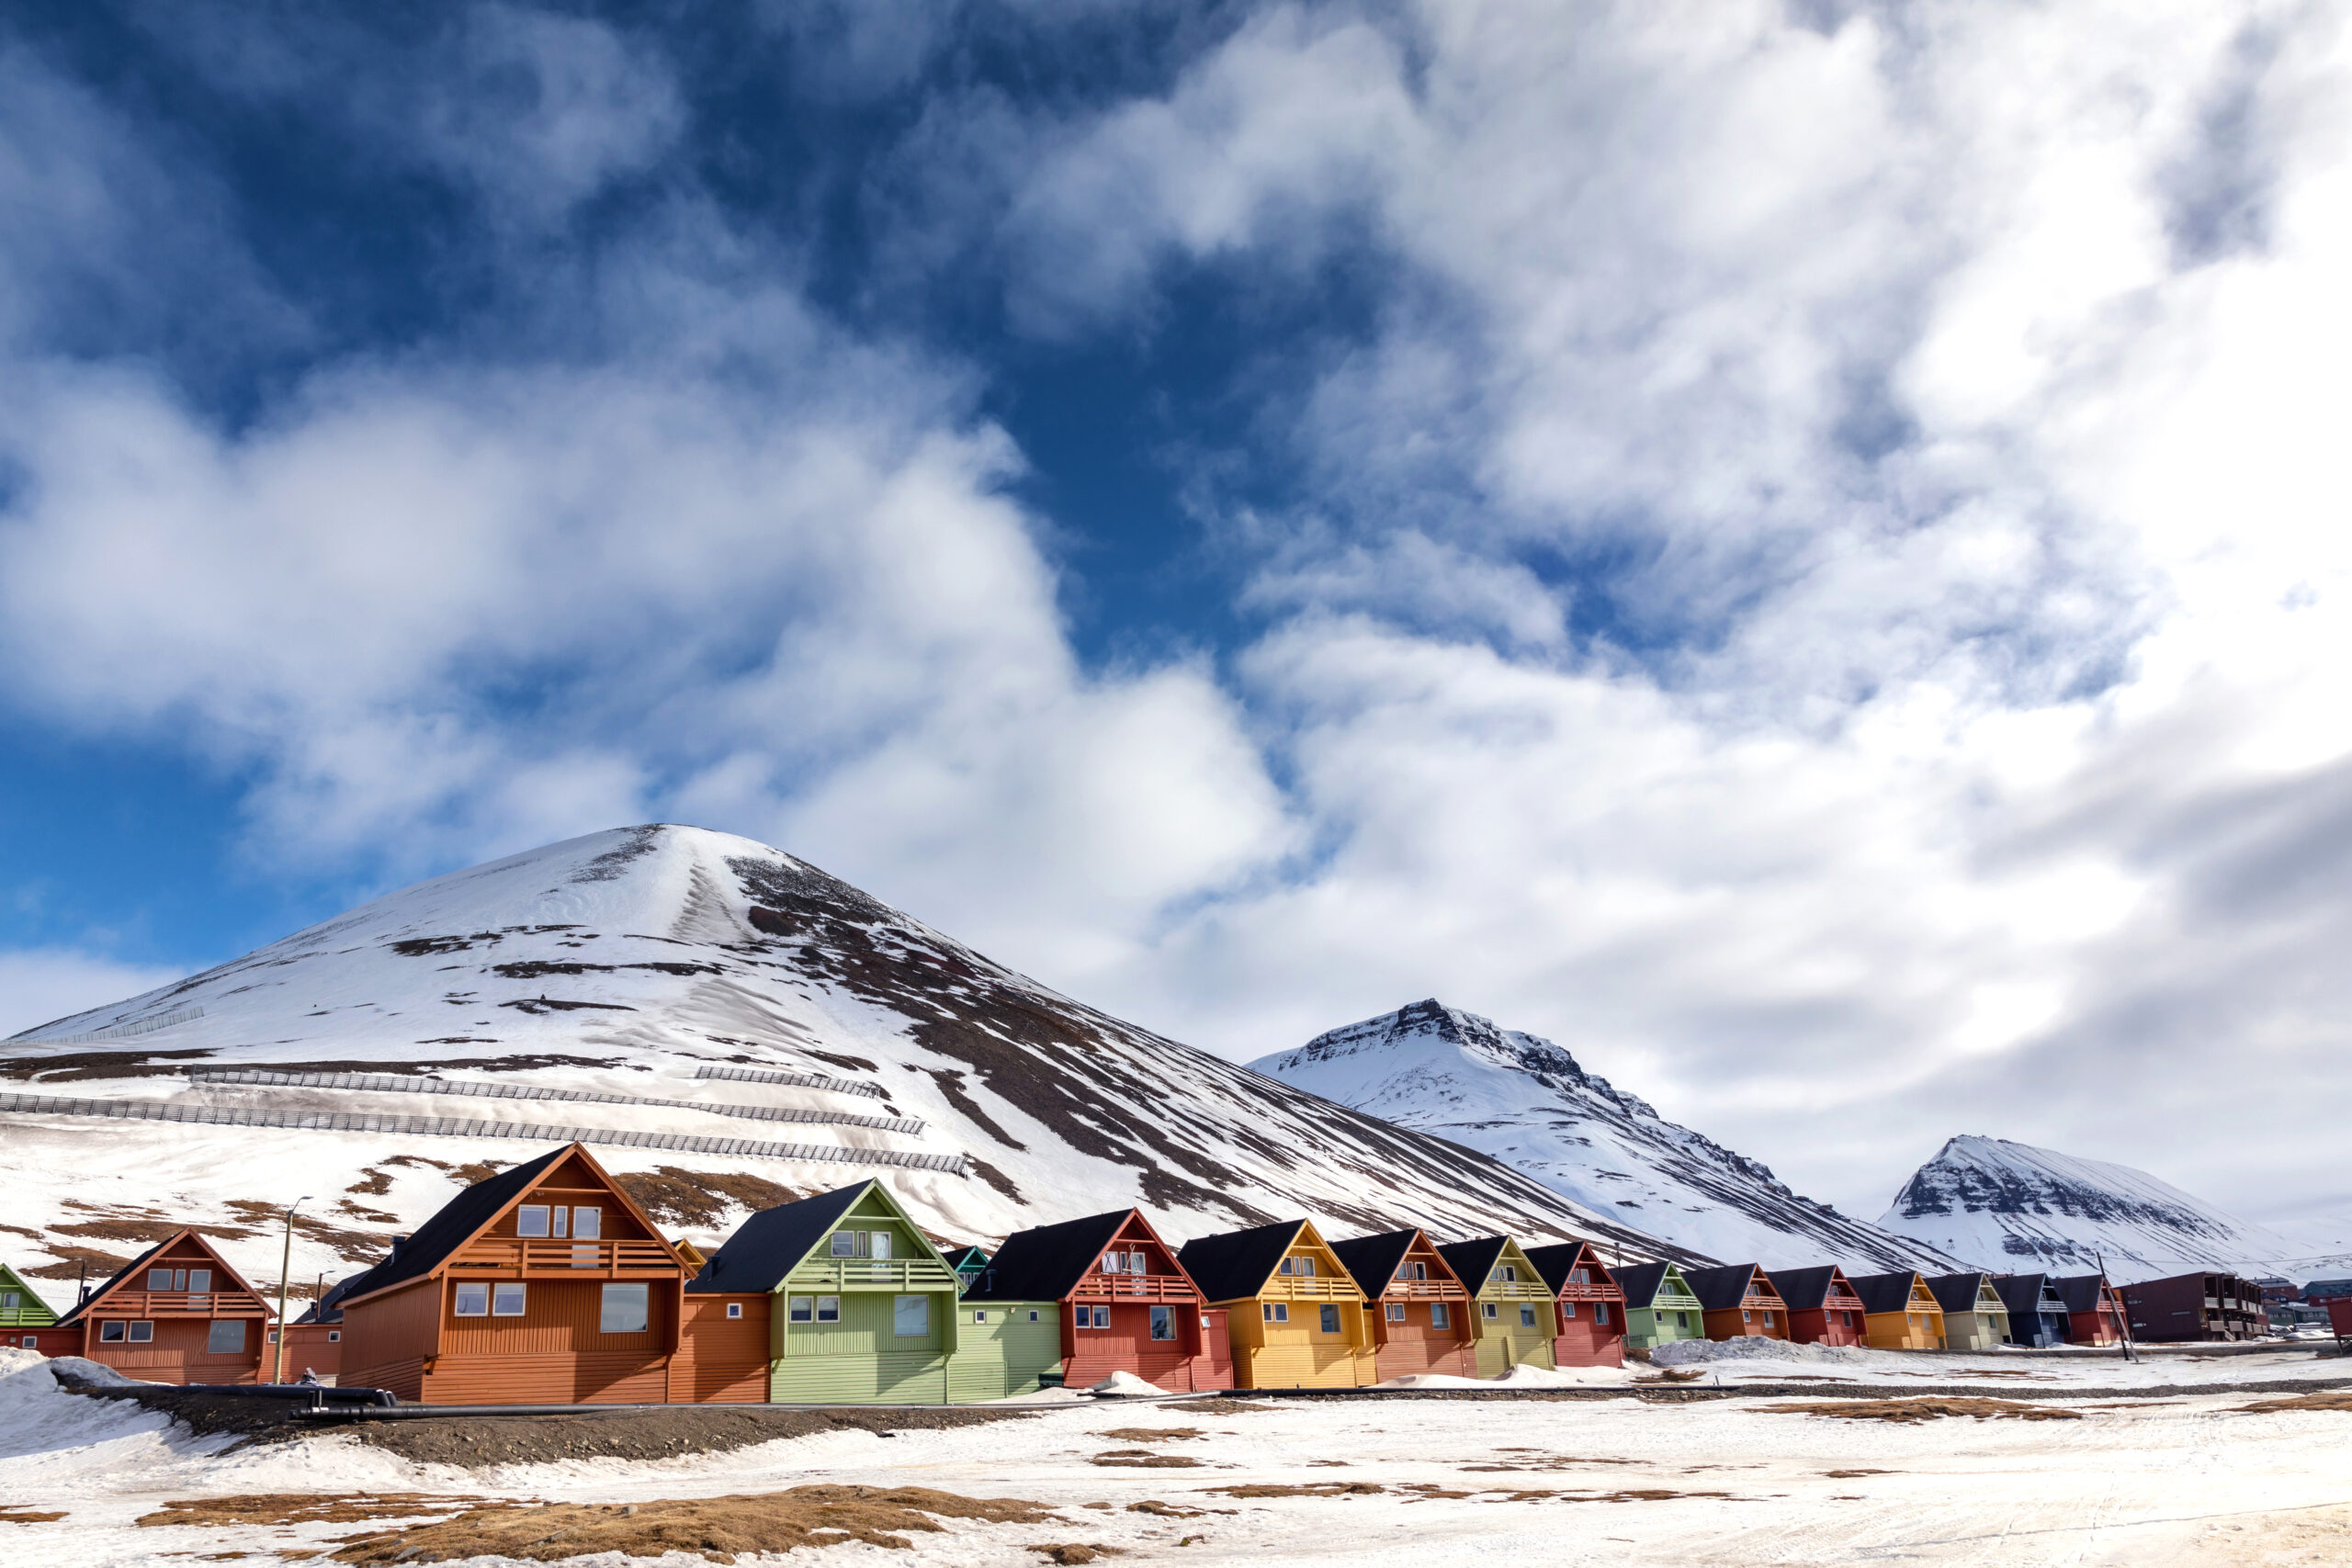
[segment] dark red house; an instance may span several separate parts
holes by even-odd
[[[173,1384],[236,1384],[266,1381],[268,1309],[260,1296],[200,1234],[185,1228],[128,1264],[49,1328],[40,1330],[40,1348],[44,1354],[78,1356],[105,1364],[135,1380]]]
[[[2237,1276],[2219,1270],[2207,1270],[2128,1284],[2120,1289],[2133,1339],[2151,1341],[2230,1341],[2261,1336],[2268,1327],[2258,1288]]]
[[[1626,1318],[1625,1293],[1589,1242],[1575,1241],[1523,1249],[1555,1297],[1555,1365],[1560,1368],[1622,1365]]]
[[[1213,1308],[1141,1212],[1131,1208],[1014,1233],[991,1255],[963,1294],[965,1306],[1050,1301],[1059,1303],[1065,1386],[1085,1389],[1121,1371],[1170,1391],[1224,1390],[1235,1386],[1225,1310]]]
[[[1859,1347],[1867,1344],[1863,1303],[1841,1268],[1833,1265],[1802,1269],[1768,1270],[1768,1277],[1786,1305],[1791,1342]]]
[[[2124,1303],[2120,1292],[2100,1274],[2056,1278],[2051,1282],[2066,1309],[2069,1343],[2076,1345],[2109,1345],[2121,1343],[2125,1335]]]

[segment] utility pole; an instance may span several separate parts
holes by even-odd
[[[2128,1362],[2137,1362],[2134,1342],[2132,1336],[2128,1304],[2122,1307],[2119,1314],[2120,1324],[2122,1331],[2122,1358]],[[2105,1292],[2109,1289],[2104,1268],[2102,1253],[2095,1248],[2095,1263],[2098,1269],[2099,1288],[2101,1294],[2099,1304],[2102,1310],[2106,1305]]]
[[[300,1202],[310,1201],[310,1195],[303,1195],[286,1210],[284,1215],[285,1228],[278,1297],[277,1323],[272,1383],[283,1384],[288,1335],[287,1317],[290,1267],[291,1220]]]

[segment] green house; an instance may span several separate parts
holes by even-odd
[[[1672,1263],[1657,1262],[1619,1267],[1615,1274],[1625,1292],[1626,1314],[1625,1348],[1629,1350],[1653,1348],[1664,1343],[1706,1337],[1701,1303]]]
[[[53,1325],[57,1321],[55,1314],[22,1279],[5,1264],[0,1264],[0,1328],[40,1328]]]
[[[767,1297],[769,1400],[786,1404],[973,1403],[1037,1390],[1039,1371],[1057,1366],[1061,1356],[1058,1310],[1053,1302],[964,1304],[959,1276],[879,1182],[870,1181],[754,1213],[720,1247],[686,1287],[689,1295]]]

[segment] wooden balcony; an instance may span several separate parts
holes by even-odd
[[[453,1267],[470,1272],[490,1269],[519,1277],[607,1277],[611,1276],[680,1275],[682,1267],[661,1244],[650,1241],[595,1240],[587,1241],[549,1238],[486,1237],[466,1246],[453,1259]]]
[[[1623,1289],[1613,1284],[1595,1282],[1589,1283],[1579,1283],[1572,1281],[1562,1288],[1558,1293],[1561,1300],[1605,1302],[1616,1303],[1623,1300]]]
[[[1318,1301],[1362,1301],[1362,1292],[1352,1280],[1333,1277],[1277,1275],[1270,1281],[1261,1294],[1268,1298]]]
[[[1089,1274],[1083,1277],[1073,1293],[1079,1298],[1197,1303],[1202,1299],[1197,1289],[1187,1278],[1172,1275]]]
[[[1540,1280],[1517,1281],[1490,1280],[1479,1293],[1482,1298],[1498,1298],[1507,1300],[1549,1301],[1555,1298],[1549,1287]]]
[[[1391,1281],[1383,1293],[1383,1301],[1440,1300],[1453,1301],[1466,1300],[1469,1292],[1456,1281],[1442,1279],[1416,1280],[1396,1279]]]
[[[917,1258],[883,1259],[820,1258],[803,1263],[788,1276],[788,1289],[794,1292],[885,1290],[902,1292],[959,1292],[957,1275],[931,1259]]]
[[[92,1317],[147,1320],[187,1317],[267,1316],[269,1311],[258,1296],[241,1291],[201,1292],[150,1292],[127,1290],[115,1292],[93,1310]]]

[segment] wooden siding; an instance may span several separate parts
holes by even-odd
[[[1558,1332],[1555,1297],[1539,1271],[1514,1242],[1507,1242],[1485,1280],[1464,1280],[1472,1296],[1470,1307],[1474,1331],[1476,1376],[1495,1377],[1522,1364],[1549,1370],[1555,1368],[1555,1342]]]
[[[153,1340],[145,1343],[101,1341],[99,1320],[94,1322],[83,1355],[138,1381],[171,1384],[243,1384],[258,1382],[261,1374],[264,1319],[236,1318],[243,1326],[243,1348],[235,1353],[215,1354],[208,1350],[211,1319],[159,1317],[152,1320]]]
[[[1790,1312],[1788,1338],[1798,1343],[1849,1347],[1860,1346],[1866,1342],[1866,1333],[1860,1303],[1857,1298],[1843,1305]]]
[[[41,1296],[6,1266],[0,1264],[0,1330],[14,1329],[20,1331],[49,1326],[56,1323],[56,1315]]]
[[[345,1307],[344,1371],[338,1381],[344,1385],[387,1388],[403,1402],[417,1402],[422,1396],[424,1361],[435,1353],[443,1286],[439,1280],[426,1277],[399,1290],[364,1298]]]
[[[1364,1386],[1377,1381],[1374,1337],[1368,1303],[1353,1279],[1310,1223],[1304,1222],[1285,1256],[1290,1262],[1312,1259],[1315,1274],[1273,1272],[1255,1295],[1211,1304],[1227,1310],[1237,1388]],[[1337,1315],[1336,1331],[1324,1331],[1321,1309],[1329,1304]],[[1288,1321],[1267,1322],[1268,1306],[1283,1307]]]
[[[340,1382],[343,1329],[341,1325],[297,1324],[287,1329],[287,1351],[285,1360],[285,1378],[290,1382],[300,1382],[308,1372],[324,1383]],[[273,1342],[266,1353],[265,1367],[274,1372],[276,1348]]]
[[[955,1403],[975,1403],[1039,1391],[1039,1374],[1062,1363],[1059,1304],[1051,1302],[992,1303],[958,1304],[957,1348],[949,1366],[950,1400]]]
[[[1622,1365],[1627,1316],[1621,1302],[1562,1300],[1559,1303],[1559,1323],[1554,1347],[1554,1365],[1563,1368]],[[1605,1323],[1595,1314],[1607,1313]]]
[[[884,1353],[786,1357],[772,1361],[771,1401],[781,1404],[949,1404],[946,1357],[933,1353]]]
[[[1950,1349],[1978,1351],[1991,1349],[2010,1342],[2006,1307],[1992,1312],[1981,1308],[1968,1313],[1943,1313],[1944,1345]]]
[[[764,1403],[768,1397],[772,1353],[771,1295],[763,1293],[686,1295],[679,1352],[672,1367],[670,1400],[685,1403]],[[739,1317],[728,1317],[729,1305],[741,1309]]]
[[[1091,1261],[1056,1315],[1060,1325],[1065,1387],[1088,1388],[1121,1370],[1170,1391],[1199,1391],[1232,1387],[1230,1348],[1210,1355],[1211,1315],[1198,1288],[1140,1211],[1132,1211]],[[1177,1337],[1172,1342],[1150,1339],[1150,1307],[1168,1307],[1173,1314]],[[1143,1254],[1143,1272],[1103,1270],[1104,1255],[1114,1251]],[[1106,1330],[1091,1326],[1091,1308],[1108,1306],[1112,1322]],[[1089,1326],[1079,1329],[1076,1317],[1081,1310],[1090,1314]]]

